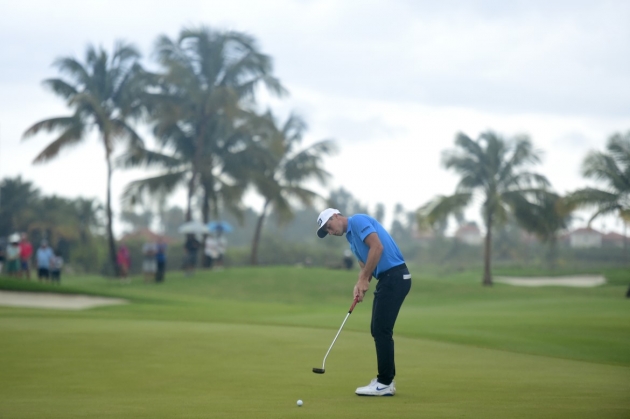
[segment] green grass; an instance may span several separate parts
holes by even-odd
[[[318,367],[349,307],[356,273],[335,270],[268,267],[229,269],[219,272],[201,272],[191,278],[171,273],[164,285],[145,285],[139,277],[127,285],[97,277],[64,278],[62,288],[0,279],[0,289],[84,293],[128,298],[132,304],[74,311],[0,307],[0,418],[286,418],[309,417],[344,418],[373,417],[420,418],[630,418],[630,300],[623,298],[629,282],[627,270],[605,271],[610,284],[590,290],[555,287],[521,288],[498,284],[488,289],[480,286],[480,272],[468,271],[440,275],[413,268],[414,284],[396,325],[397,379],[398,395],[387,399],[358,398],[353,390],[375,376],[375,355],[369,329],[371,291],[367,302],[357,306],[327,360],[325,375],[312,374],[311,367]],[[304,399],[304,407],[296,407],[296,399]]]

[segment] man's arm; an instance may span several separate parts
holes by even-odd
[[[365,264],[359,262],[361,269],[357,283],[354,288],[354,297],[360,302],[362,302],[365,294],[369,288],[369,283],[371,280],[373,272],[380,260],[383,250],[383,246],[377,234],[375,233],[371,233],[364,239],[364,243],[369,247],[368,255]]]

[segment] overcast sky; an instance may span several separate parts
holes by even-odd
[[[51,64],[59,56],[74,56],[83,60],[86,44],[93,43],[111,50],[115,40],[122,39],[137,44],[149,66],[154,42],[161,33],[174,38],[182,27],[203,25],[246,32],[257,38],[261,50],[274,58],[274,71],[291,94],[280,102],[261,96],[261,104],[284,116],[293,111],[303,116],[310,127],[303,145],[326,138],[336,139],[341,153],[325,162],[333,177],[330,188],[344,187],[372,210],[379,201],[386,204],[390,215],[396,202],[411,211],[436,195],[452,193],[458,178],[441,167],[441,151],[451,148],[457,131],[475,138],[489,128],[507,137],[525,133],[544,154],[543,164],[536,169],[548,177],[556,191],[562,193],[590,184],[580,176],[580,163],[590,150],[603,150],[610,134],[630,130],[630,1],[385,1],[312,0],[222,1],[63,1],[0,1],[0,178],[21,174],[47,194],[96,197],[104,202],[106,181],[103,149],[94,137],[47,164],[34,166],[30,162],[54,138],[46,133],[22,142],[22,133],[37,120],[69,113],[63,102],[41,86],[42,79],[59,76]],[[125,184],[144,175],[139,171],[114,173],[115,211],[120,208],[118,197]],[[620,222],[610,218],[595,225],[608,230],[620,228]],[[258,209],[260,201],[250,195],[247,202]],[[170,203],[185,206],[182,193]],[[476,208],[468,216],[478,217]],[[327,197],[327,189],[318,190]]]

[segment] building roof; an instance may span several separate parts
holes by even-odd
[[[602,235],[602,233],[590,227],[585,227],[583,228],[579,228],[569,232],[570,235],[579,234],[593,234]]]
[[[623,241],[625,237],[624,235],[614,232],[610,232],[605,234],[604,233],[603,238],[604,240],[613,241]]]

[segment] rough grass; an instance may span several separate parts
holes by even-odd
[[[351,302],[351,290],[357,273],[331,270],[271,267],[230,269],[219,272],[199,272],[191,279],[172,273],[163,285],[144,284],[139,277],[126,285],[96,277],[65,278],[61,290],[129,298],[133,304],[75,312],[0,307],[0,417],[15,418],[202,418],[277,418],[310,417],[349,418],[359,417],[436,418],[476,417],[493,418],[628,418],[630,412],[630,300],[625,299],[624,270],[605,273],[617,277],[610,285],[592,289],[573,289],[557,287],[521,288],[501,284],[487,289],[480,285],[480,272],[467,271],[448,275],[423,274],[421,269],[412,270],[414,284],[396,327],[398,395],[391,399],[356,398],[354,388],[367,383],[375,374],[373,342],[369,334],[370,299],[356,308],[328,359],[324,376],[311,373],[312,367],[318,367]],[[1,289],[54,290],[51,286],[0,280]],[[294,404],[298,398],[306,402],[300,409]]]

